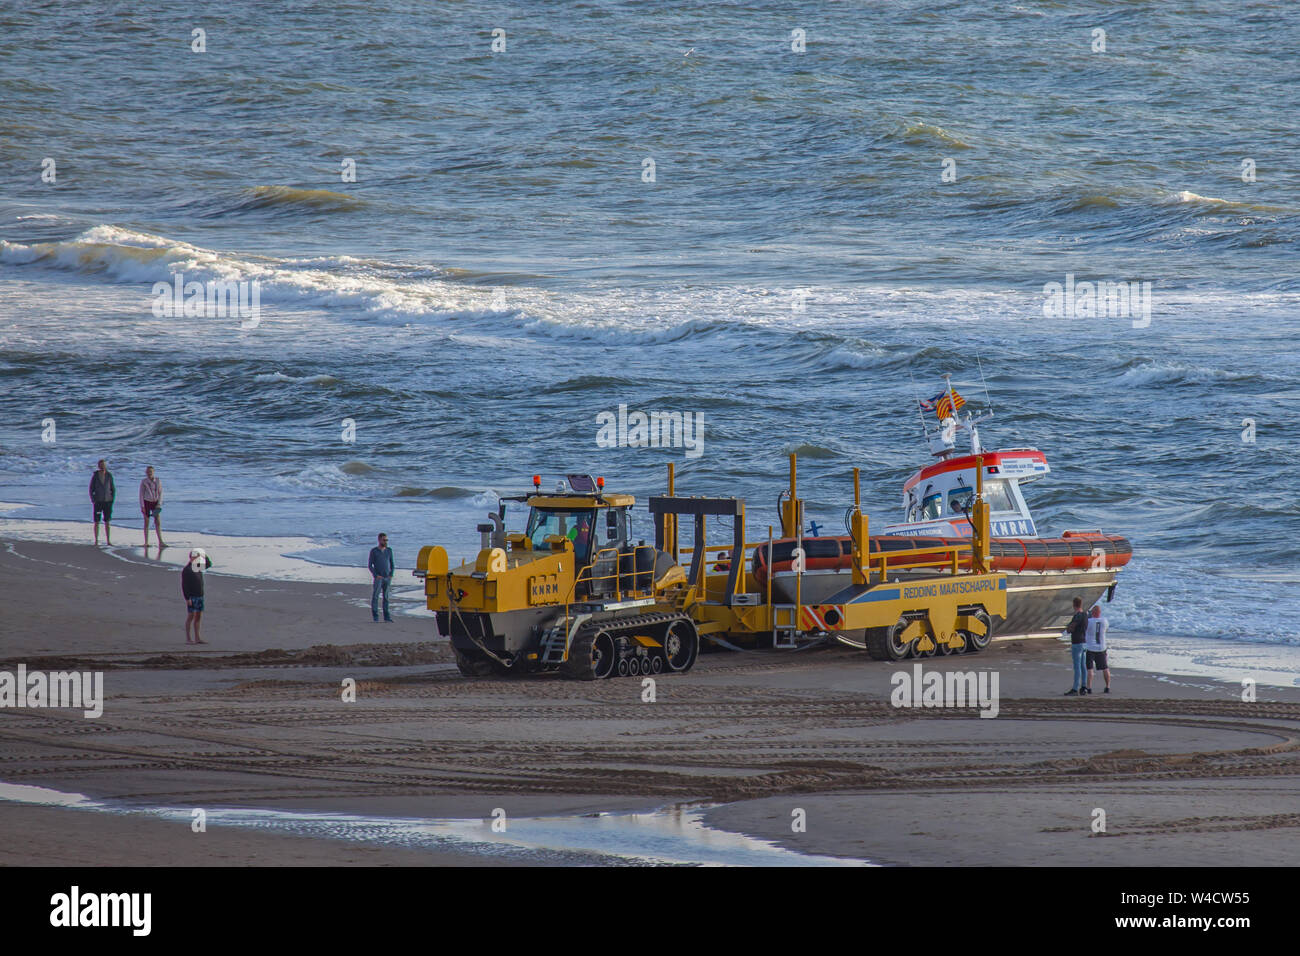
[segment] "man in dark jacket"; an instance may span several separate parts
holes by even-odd
[[[187,644],[207,644],[200,636],[200,622],[204,607],[204,581],[203,572],[213,564],[201,548],[190,551],[190,559],[181,572],[181,588],[186,601],[187,615],[185,626]],[[193,637],[191,640],[191,625],[193,629]]]
[[[92,508],[94,527],[95,545],[99,545],[99,524],[102,513],[103,517],[106,543],[111,547],[111,531],[110,527],[113,503],[115,499],[115,485],[113,477],[107,468],[106,461],[102,459],[97,462],[97,469],[92,475],[89,487],[89,492]]]
[[[1074,696],[1089,693],[1086,687],[1086,649],[1087,615],[1082,611],[1082,599],[1076,596],[1073,600],[1074,612],[1065,632],[1069,634],[1071,639],[1071,650],[1074,674],[1072,687],[1065,696]]]
[[[378,546],[372,549],[369,555],[368,567],[373,579],[371,610],[374,622],[379,622],[379,601],[382,593],[384,621],[392,623],[389,606],[389,591],[395,568],[393,552],[388,546],[388,537],[382,533],[378,536]]]

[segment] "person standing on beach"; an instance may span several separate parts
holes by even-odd
[[[393,623],[389,606],[389,591],[395,568],[393,552],[388,546],[387,534],[379,533],[378,538],[378,546],[370,550],[368,566],[373,578],[371,609],[373,621],[377,623],[379,619],[379,605],[381,592],[383,606],[384,622]]]
[[[1087,624],[1085,645],[1087,653],[1087,678],[1086,693],[1091,694],[1094,669],[1101,671],[1105,682],[1104,693],[1109,694],[1111,689],[1111,679],[1108,666],[1106,638],[1108,627],[1108,620],[1102,616],[1101,606],[1097,605],[1092,608]]]
[[[106,544],[111,546],[111,530],[110,526],[113,503],[115,499],[115,484],[112,474],[108,471],[106,461],[102,459],[97,462],[97,469],[92,475],[89,487],[89,494],[92,504],[95,544],[99,545],[99,524],[102,513],[103,518]]]
[[[149,518],[153,518],[160,553],[165,546],[161,537],[160,516],[163,492],[160,480],[155,477],[153,467],[149,465],[146,469],[146,476],[141,482],[139,490],[139,497],[140,507],[144,517],[144,546],[147,552],[149,535]]]
[[[1065,632],[1071,636],[1071,650],[1074,676],[1072,688],[1064,695],[1076,696],[1088,693],[1085,683],[1086,648],[1085,644],[1088,616],[1082,611],[1082,599],[1076,596],[1073,600],[1074,612]]]
[[[185,628],[187,644],[204,644],[209,643],[201,639],[200,632],[201,617],[204,610],[204,582],[203,571],[212,566],[212,562],[200,548],[190,551],[189,561],[181,571],[181,590],[186,601],[187,613]],[[193,636],[191,639],[191,625],[193,629]]]

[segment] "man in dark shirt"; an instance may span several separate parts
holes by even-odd
[[[106,543],[111,547],[111,531],[110,527],[113,503],[115,499],[115,485],[113,477],[107,468],[106,461],[101,459],[97,464],[97,469],[92,475],[89,487],[89,493],[92,504],[95,544],[99,544],[99,524],[102,513],[103,517]]]
[[[383,612],[385,622],[393,622],[389,607],[389,591],[395,568],[395,562],[392,550],[388,546],[387,534],[379,533],[378,538],[378,546],[370,550],[368,566],[373,578],[371,610],[373,621],[379,622],[379,601],[382,593]]]
[[[1074,674],[1072,687],[1065,696],[1076,696],[1088,693],[1086,686],[1086,649],[1087,615],[1082,611],[1082,599],[1076,596],[1073,600],[1073,615],[1065,630],[1071,637],[1071,650]]]
[[[190,552],[190,559],[181,572],[181,588],[186,601],[187,615],[185,626],[187,644],[207,644],[200,636],[200,622],[204,607],[204,582],[203,571],[213,564],[202,549],[195,549]],[[193,637],[191,640],[191,625],[193,629]]]

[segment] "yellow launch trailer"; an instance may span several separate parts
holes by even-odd
[[[656,548],[692,556],[677,603],[694,618],[700,636],[721,643],[769,643],[776,647],[792,647],[816,637],[831,636],[889,659],[982,650],[991,641],[994,619],[1006,617],[1006,575],[988,570],[989,507],[982,494],[982,477],[977,477],[972,543],[937,548],[932,545],[870,557],[869,518],[861,508],[860,473],[854,469],[854,503],[847,520],[852,541],[850,584],[826,600],[804,603],[802,582],[808,558],[803,547],[803,503],[797,493],[797,460],[790,455],[790,483],[780,505],[783,536],[797,540],[790,564],[794,579],[794,602],[784,603],[773,597],[772,528],[766,542],[746,542],[744,499],[668,496],[650,498],[649,509],[656,520]],[[728,545],[706,545],[706,519],[711,516],[729,519],[733,541]],[[678,517],[684,515],[694,517],[693,548],[678,548]],[[763,580],[754,573],[760,562],[749,560],[759,550],[767,551]],[[669,465],[669,488],[676,483]]]

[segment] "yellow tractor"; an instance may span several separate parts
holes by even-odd
[[[475,561],[450,569],[446,551],[439,546],[421,549],[415,574],[424,578],[428,608],[436,612],[439,630],[449,637],[461,673],[469,677],[556,669],[578,679],[686,672],[695,664],[700,642],[693,619],[676,604],[675,593],[686,579],[683,570],[667,555],[650,546],[631,543],[628,513],[634,502],[632,495],[604,492],[603,480],[570,473],[552,493],[542,493],[538,476],[534,476],[534,494],[503,500],[491,523],[480,525],[481,548]],[[524,532],[505,531],[505,501],[522,499],[530,509]]]

